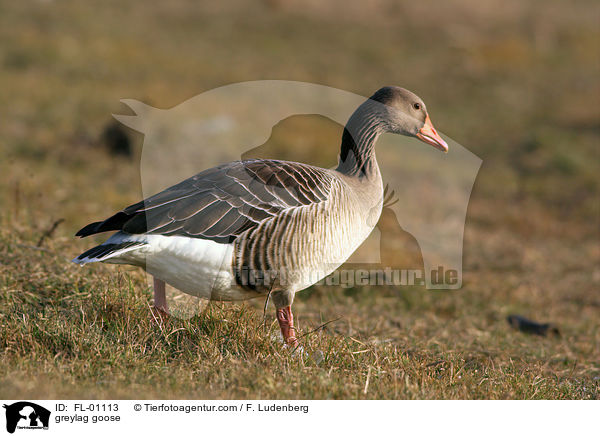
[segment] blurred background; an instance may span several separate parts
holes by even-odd
[[[160,108],[170,108],[208,89],[241,81],[279,79],[313,82],[368,96],[383,85],[399,85],[414,91],[426,101],[436,127],[484,160],[469,205],[465,233],[463,290],[444,293],[412,289],[311,289],[298,296],[297,310],[307,323],[334,318],[341,312],[350,324],[332,328],[362,336],[364,341],[384,335],[403,349],[419,349],[427,355],[461,349],[480,366],[492,359],[512,358],[534,366],[547,381],[546,397],[588,398],[600,378],[600,243],[600,74],[600,3],[592,0],[487,0],[330,2],[273,0],[198,3],[184,0],[142,2],[41,0],[16,2],[0,1],[0,283],[5,311],[1,314],[4,378],[37,370],[23,350],[43,348],[16,319],[34,315],[49,303],[68,309],[70,302],[125,270],[139,283],[145,283],[140,271],[100,266],[83,271],[65,262],[93,244],[73,239],[74,232],[87,223],[105,217],[141,198],[139,155],[143,136],[114,122],[111,113],[130,113],[118,100],[129,97]],[[265,150],[280,158],[329,163],[336,154],[342,127],[319,117],[291,117],[278,125]],[[550,342],[511,331],[504,318],[513,312],[558,325],[563,338]],[[406,233],[392,245],[402,248],[397,256],[419,265],[418,248]],[[469,388],[463,386],[454,393],[431,393],[432,397],[469,397]],[[17,395],[31,392],[28,387],[11,381],[5,392]],[[381,315],[384,307],[394,307],[394,323]],[[519,391],[506,390],[497,397],[520,397]],[[23,334],[18,338],[7,334],[7,326]],[[380,227],[394,222],[384,213]],[[106,392],[120,392],[112,385]]]

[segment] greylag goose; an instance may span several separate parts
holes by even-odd
[[[449,148],[433,126],[423,101],[410,91],[399,87],[385,87],[380,89],[355,110],[343,131],[338,167],[334,169],[325,169],[301,163],[262,159],[235,161],[206,170],[163,191],[126,208],[103,221],[91,223],[75,234],[82,237],[109,231],[116,231],[106,242],[90,249],[72,260],[76,263],[104,262],[139,265],[154,277],[154,305],[166,313],[165,282],[188,294],[220,301],[243,300],[263,296],[271,297],[276,307],[276,316],[286,345],[293,347],[298,345],[291,308],[295,293],[308,287],[332,272],[348,258],[368,236],[378,221],[383,204],[383,184],[374,149],[377,138],[387,132],[415,137],[445,152]]]

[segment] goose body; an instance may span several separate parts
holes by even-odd
[[[93,262],[122,263],[143,267],[155,277],[155,303],[161,301],[166,312],[164,293],[164,282],[188,294],[215,300],[243,300],[272,294],[282,332],[287,344],[296,345],[291,308],[294,294],[327,276],[346,260],[368,236],[379,219],[383,201],[383,185],[374,150],[376,139],[381,133],[390,132],[414,136],[445,151],[448,147],[432,126],[422,101],[409,91],[394,86],[381,89],[355,111],[344,130],[338,168],[324,169],[301,163],[263,159],[230,162],[204,171],[145,200],[130,206],[103,221],[90,224],[76,234],[82,237],[108,231],[116,231],[106,242],[83,253],[72,261],[81,264]]]
[[[103,244],[87,251],[73,261],[82,264],[99,261],[135,265],[145,268],[149,273],[183,292],[202,298],[218,300],[242,300],[262,296],[270,287],[270,281],[250,276],[253,270],[280,276],[278,282],[283,283],[294,293],[311,285],[332,272],[347,259],[370,234],[381,213],[382,183],[379,173],[374,182],[358,181],[331,170],[277,160],[251,160],[234,162],[220,168],[219,175],[244,171],[253,174],[247,181],[231,178],[239,187],[248,188],[256,175],[252,171],[269,169],[269,174],[295,174],[291,184],[277,177],[266,181],[263,201],[271,201],[272,214],[264,213],[254,221],[240,209],[250,203],[250,199],[238,195],[237,199],[244,199],[237,208],[222,195],[220,200],[199,202],[199,197],[193,200],[198,210],[178,214],[191,196],[216,196],[213,184],[203,192],[198,181],[205,181],[210,174],[200,173],[179,185],[175,199],[171,198],[159,200],[155,196],[138,205],[123,225],[130,232],[119,230]],[[219,231],[213,227],[198,229],[189,224],[191,217],[210,212],[206,208],[221,203],[219,212],[212,222],[221,222],[234,213],[239,222]],[[318,182],[321,191],[310,200],[301,194],[297,182],[303,182],[302,188],[316,187]],[[133,229],[132,221],[137,216],[147,218],[140,229]],[[148,218],[150,213],[159,213],[163,219],[149,228],[152,218]],[[312,176],[315,183],[308,182]],[[264,208],[267,203],[258,203]]]

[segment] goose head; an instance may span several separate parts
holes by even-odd
[[[413,93],[403,88],[394,86],[387,86],[378,90],[369,100],[379,103],[377,111],[380,117],[380,121],[384,130],[391,133],[414,137],[445,152],[448,152],[448,145],[437,132],[432,123],[425,104],[422,99]]]

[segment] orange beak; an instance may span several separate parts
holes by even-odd
[[[433,146],[438,149],[448,153],[448,145],[441,137],[437,132],[432,123],[428,114],[424,125],[416,135],[418,139],[424,142]]]

